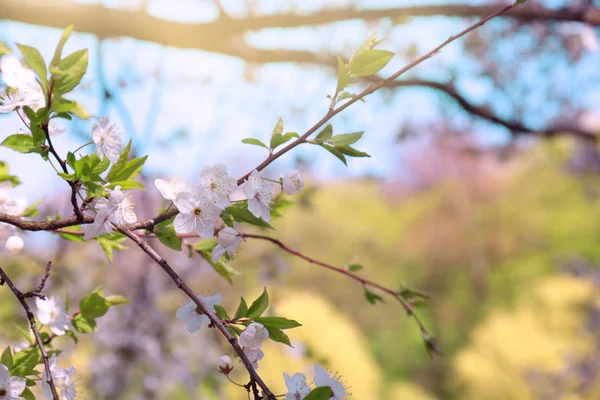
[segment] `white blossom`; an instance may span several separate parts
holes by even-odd
[[[20,253],[24,246],[24,242],[23,241],[19,236],[13,235],[8,238],[5,243],[5,248],[10,252],[14,254],[16,254]]]
[[[230,227],[225,227],[218,232],[217,239],[217,245],[213,248],[212,253],[212,261],[216,263],[226,252],[230,257],[237,249],[241,241],[241,238],[236,230]]]
[[[255,370],[258,369],[258,361],[262,360],[264,357],[264,353],[260,348],[256,349],[248,348],[249,349],[244,349],[244,352],[247,357]]]
[[[21,341],[17,342],[13,347],[13,352],[16,353],[27,349],[31,347],[31,344],[27,341]]]
[[[0,363],[0,400],[22,400],[21,393],[26,389],[26,384],[24,379],[17,377],[11,377],[8,368],[4,365]]]
[[[230,357],[226,355],[219,357],[217,364],[217,367],[219,371],[225,375],[229,375],[229,374],[233,369],[233,363]]]
[[[131,195],[120,190],[120,185],[113,190],[109,190],[109,197],[108,201],[104,200],[100,201],[96,205],[98,209],[94,222],[87,228],[84,237],[87,241],[94,237],[105,234],[110,234],[114,231],[113,224],[119,225],[133,223],[137,221],[137,217],[134,211],[134,205]]]
[[[212,167],[206,165],[201,172],[200,177],[200,185],[206,190],[208,198],[219,208],[224,209],[230,205],[229,195],[234,192],[237,187],[236,180],[228,175],[225,164],[220,163]]]
[[[63,309],[61,301],[56,297],[52,296],[44,300],[38,297],[35,298],[37,309],[36,316],[41,323],[49,326],[53,333],[57,335],[64,335],[66,331],[72,329],[70,318]]]
[[[290,376],[286,373],[283,373],[286,386],[288,390],[285,396],[285,400],[301,400],[305,398],[311,391],[311,389],[306,382],[306,376],[301,373],[296,373],[292,376]]]
[[[0,69],[2,73],[2,79],[7,86],[15,88],[24,88],[36,84],[34,71],[24,66],[16,55],[12,54],[8,54],[0,58]]]
[[[118,161],[120,152],[121,143],[120,134],[115,125],[110,123],[108,115],[107,115],[100,118],[98,122],[93,124],[92,131],[92,138],[97,147],[96,150],[97,154],[101,160],[106,156],[110,161],[114,163]]]
[[[18,216],[26,209],[26,202],[24,198],[17,198],[14,193],[12,185],[10,181],[2,181],[0,184],[0,212],[6,214]],[[0,225],[0,238],[8,238],[15,235],[17,231],[15,227],[7,223],[1,222]],[[18,245],[15,241],[17,239],[12,239],[14,245]]]
[[[257,170],[254,170],[249,177],[244,186],[244,192],[248,199],[248,210],[256,217],[268,222],[271,218],[270,211],[270,204],[275,192],[271,183],[262,179]]]
[[[285,173],[282,184],[283,190],[286,194],[291,195],[298,193],[303,189],[304,183],[302,179],[298,170],[292,170]]]
[[[221,211],[201,192],[192,193],[186,192],[180,192],[177,196],[174,202],[180,212],[175,218],[173,224],[174,228],[177,233],[188,233],[195,232],[203,238],[209,238],[213,236],[215,223]]]
[[[194,301],[190,300],[190,302],[178,309],[176,313],[176,318],[187,322],[187,329],[189,333],[193,333],[200,329],[200,328],[204,322],[209,323],[209,318],[201,311],[199,307]],[[206,297],[199,296],[199,299],[207,305],[209,309],[214,310],[214,305],[222,303],[223,297],[220,293],[215,295]]]
[[[0,93],[0,113],[9,113],[19,109],[25,106],[31,106],[35,104],[39,100],[39,96],[34,92],[18,89],[7,92]]]
[[[344,385],[340,382],[339,377],[332,377],[324,368],[319,365],[315,365],[314,369],[315,373],[314,380],[316,387],[322,387],[327,386],[331,388],[333,396],[329,398],[331,399],[340,400],[344,399],[348,395],[345,390]]]
[[[262,343],[269,338],[269,334],[267,329],[263,325],[259,323],[253,322],[247,326],[245,330],[240,334],[239,341],[241,347],[245,349],[259,349],[262,347]]]
[[[77,395],[73,377],[75,370],[75,366],[65,369],[56,365],[56,356],[54,353],[50,360],[50,375],[59,394],[61,400],[74,400]],[[48,371],[45,371],[41,386],[44,395],[48,400],[52,400],[53,398],[52,392],[50,387],[46,381],[48,375]]]
[[[171,201],[175,200],[178,194],[182,192],[190,192],[191,185],[188,181],[181,177],[176,177],[168,181],[160,179],[155,179],[154,183],[156,187],[164,198]]]

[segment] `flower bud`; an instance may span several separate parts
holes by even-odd
[[[218,358],[218,369],[222,374],[227,375],[233,370],[233,363],[230,357],[225,355]]]
[[[6,240],[5,244],[5,248],[10,252],[15,254],[19,253],[22,249],[24,245],[23,241],[20,237],[16,236],[11,236]]]
[[[283,189],[286,194],[290,195],[295,194],[301,191],[304,187],[304,183],[302,179],[298,170],[293,170],[286,172],[283,178]]]

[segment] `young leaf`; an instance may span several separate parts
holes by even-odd
[[[110,307],[118,305],[127,304],[129,303],[129,301],[126,297],[119,295],[113,295],[105,297],[105,299]]]
[[[269,333],[269,338],[274,341],[276,342],[285,344],[291,347],[291,343],[289,337],[281,330],[276,328],[266,327]]]
[[[346,158],[345,157],[343,153],[342,153],[336,148],[332,146],[330,146],[326,144],[321,144],[319,145],[328,151],[339,159],[347,166]]]
[[[73,25],[68,25],[70,26],[67,26],[63,33],[55,51],[53,58],[51,62],[51,66],[58,66],[60,62],[61,57],[63,48],[65,44],[69,38],[73,28]]]
[[[41,55],[37,49],[33,47],[16,43],[19,49],[23,55],[25,59],[31,68],[36,74],[40,79],[44,85],[47,84],[47,72],[46,65]]]
[[[353,157],[370,157],[369,153],[362,152],[355,149],[350,146],[339,146],[335,148],[335,149],[341,153],[348,156]]]
[[[234,319],[238,319],[247,317],[248,312],[248,307],[246,302],[244,298],[242,296],[238,307],[234,316]]]
[[[334,147],[338,147],[350,145],[358,141],[362,136],[364,132],[354,132],[354,133],[334,135],[331,139],[327,140],[327,143],[334,146]]]
[[[324,129],[316,136],[315,140],[320,142],[321,143],[325,141],[330,139],[332,137],[333,129],[331,124],[329,124],[324,127]]]
[[[6,347],[4,351],[2,353],[0,357],[0,364],[4,364],[9,370],[12,368],[13,364],[13,360],[12,353],[10,347]]]
[[[261,141],[257,139],[253,138],[246,138],[242,140],[242,143],[259,146],[268,149],[268,146],[266,145]]]
[[[15,134],[7,137],[1,144],[3,146],[11,149],[21,153],[40,153],[40,146],[35,146],[33,136],[22,134]]]
[[[225,309],[221,306],[217,304],[213,306],[215,307],[214,308],[215,312],[219,318],[220,320],[224,320],[228,319],[227,313]]]
[[[26,349],[14,354],[13,357],[13,365],[9,372],[13,376],[18,376],[23,377],[32,374],[36,365],[37,365],[41,358],[38,348],[29,348],[31,349]]]
[[[85,333],[91,333],[97,330],[97,325],[94,319],[89,319],[82,315],[83,314],[78,314],[73,318],[72,322],[73,326],[78,332]]]
[[[115,234],[113,235],[104,235],[97,237],[98,243],[104,252],[109,262],[112,262],[113,251],[114,249],[119,250],[123,250],[127,248],[121,244],[126,238],[120,234]]]
[[[148,156],[133,159],[122,166],[122,168],[116,171],[111,175],[109,171],[110,179],[107,175],[107,180],[112,182],[119,181],[126,181],[131,180],[137,176],[140,172]]]
[[[155,233],[161,243],[170,248],[181,252],[182,246],[182,241],[177,235],[173,227],[171,219],[156,225],[155,229]]]
[[[351,272],[357,272],[362,270],[363,268],[363,266],[356,264],[351,264],[347,266],[347,270]]]
[[[355,55],[351,61],[350,66],[350,74],[358,76],[369,76],[376,73],[385,67],[394,55],[392,51],[371,49],[372,50],[364,50]]]
[[[373,292],[367,288],[365,286],[365,291],[364,293],[366,298],[369,303],[374,305],[378,301],[383,302],[383,298],[379,295]]]
[[[269,302],[269,299],[267,291],[265,286],[262,294],[253,302],[248,311],[247,317],[253,319],[261,316],[268,306]]]
[[[81,81],[87,70],[88,64],[88,53],[87,49],[81,49],[71,54],[61,61],[58,68],[51,67],[51,71],[56,80],[56,82],[53,89],[54,93],[61,95],[69,92],[75,88]]]
[[[123,150],[122,150],[118,160],[115,164],[113,164],[108,173],[105,179],[110,182],[114,180],[113,177],[120,171],[124,168],[127,163],[129,151],[130,151],[132,143],[131,139]]]
[[[214,237],[213,238],[203,239],[199,239],[194,245],[194,249],[198,251],[212,251],[212,250],[217,244],[217,239],[218,238]]]
[[[92,293],[81,300],[79,305],[80,307],[81,314],[88,319],[94,319],[105,315],[108,310],[110,306],[106,299],[100,295],[96,293]]]
[[[44,197],[43,197],[30,205],[23,210],[20,215],[22,217],[30,217],[37,216],[39,213],[39,209],[38,211],[37,206],[46,198]]]
[[[301,326],[301,324],[294,320],[287,319],[282,317],[256,317],[253,321],[260,323],[268,328],[285,329],[289,329]]]
[[[207,251],[197,251],[197,253],[201,255],[213,268],[219,275],[225,279],[231,284],[233,284],[232,276],[237,273],[235,270],[226,264],[220,261],[216,263],[212,262],[211,253]]]
[[[304,396],[304,400],[327,400],[331,398],[333,394],[331,388],[328,386],[321,386],[323,387],[318,387],[314,389],[305,397]]]
[[[270,142],[270,148],[273,149],[280,145],[282,142],[283,138],[282,134],[283,130],[283,121],[280,117],[273,131]]]

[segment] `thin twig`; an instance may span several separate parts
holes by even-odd
[[[200,309],[210,320],[212,325],[216,327],[227,340],[236,352],[250,375],[252,381],[256,382],[261,388],[269,400],[275,400],[275,397],[254,369],[250,361],[242,349],[233,335],[228,331],[226,327],[218,317],[194,292],[181,278],[165,260],[147,243],[142,240],[134,233],[122,227],[117,227],[118,231],[126,236],[134,242],[164,270],[175,283],[179,289],[183,291]]]
[[[23,296],[27,298],[28,297],[38,297],[42,299],[45,299],[45,297],[42,293],[43,290],[46,282],[50,275],[50,270],[52,265],[52,261],[48,261],[45,268],[45,272],[42,278],[41,279],[40,285],[35,289],[31,291],[24,293]]]
[[[31,329],[35,337],[37,345],[40,350],[45,368],[46,372],[46,377],[45,379],[51,389],[53,396],[53,400],[59,400],[59,396],[51,375],[50,370],[49,359],[39,332],[36,325],[35,318],[33,313],[25,301],[26,297],[23,293],[19,291],[2,268],[0,266],[0,277],[3,283],[5,282],[18,300],[24,309],[30,324]]]

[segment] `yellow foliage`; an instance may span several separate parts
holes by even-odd
[[[582,357],[589,353],[593,344],[593,338],[591,334],[582,330],[585,315],[583,305],[589,304],[593,300],[594,292],[593,284],[586,280],[563,276],[553,276],[533,285],[531,294],[524,294],[513,311],[493,311],[485,322],[475,329],[471,337],[471,344],[457,355],[454,364],[457,383],[462,399],[497,399],[532,400],[536,398],[527,379],[526,374],[531,371],[558,372],[564,368],[568,359]],[[583,400],[581,396],[572,399]]]
[[[282,373],[285,372],[291,375],[296,372],[302,372],[306,374],[308,381],[312,381],[314,361],[302,352],[303,348],[309,349],[314,359],[327,361],[326,369],[341,374],[354,399],[379,399],[382,387],[379,367],[370,352],[365,336],[350,319],[344,316],[333,306],[317,294],[306,292],[288,292],[285,297],[276,304],[277,315],[293,318],[302,323],[301,327],[286,331],[296,349],[292,349],[282,344],[266,341],[263,347],[265,357],[259,364],[259,374],[276,394],[286,393],[285,385]],[[227,399],[247,399],[246,392],[230,384],[227,390]]]

